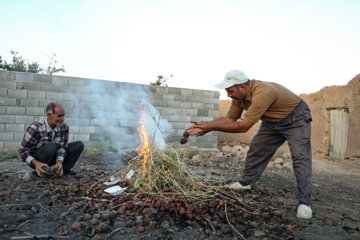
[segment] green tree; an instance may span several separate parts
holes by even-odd
[[[174,76],[171,73],[169,77],[165,77],[162,75],[158,75],[157,77],[159,78],[154,82],[150,82],[150,85],[161,86],[167,86],[167,81]]]
[[[65,70],[64,66],[60,67],[60,68],[54,65],[58,62],[55,58],[57,54],[53,54],[51,58],[49,58],[49,64],[46,68],[46,69],[41,66],[38,62],[33,62],[35,61],[30,62],[25,59],[21,56],[20,57],[19,52],[11,50],[10,53],[12,56],[12,60],[11,62],[3,61],[1,55],[0,58],[0,69],[5,70],[12,71],[25,72],[40,73],[44,73],[52,75],[54,73],[61,72],[65,72]]]

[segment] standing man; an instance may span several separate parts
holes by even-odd
[[[251,189],[250,184],[258,180],[277,149],[287,140],[290,149],[293,163],[293,167],[297,183],[297,197],[299,201],[297,212],[297,217],[302,218],[312,218],[312,211],[310,207],[311,193],[312,160],[311,147],[311,123],[312,119],[309,107],[302,99],[292,92],[279,84],[271,82],[265,82],[257,80],[249,80],[247,76],[241,71],[237,70],[232,70],[227,73],[223,81],[215,86],[226,90],[229,97],[233,99],[226,117],[213,121],[208,122],[200,121],[190,121],[195,124],[188,129],[189,135],[201,136],[211,131],[219,131],[233,133],[240,133],[247,132],[259,119],[263,120],[257,133],[252,139],[246,159],[245,166],[241,180],[230,185],[231,189]],[[247,110],[242,120],[236,121],[241,117],[243,110]]]
[[[49,174],[47,170],[49,166],[54,166],[56,176],[62,176],[63,174],[76,175],[71,169],[75,164],[84,148],[84,144],[80,141],[68,144],[69,129],[68,125],[64,122],[65,112],[61,105],[54,103],[50,103],[46,108],[46,116],[43,120],[34,122],[28,127],[26,131],[20,147],[18,151],[21,160],[27,163],[32,168],[36,170],[33,174],[37,176],[43,177],[47,174]]]

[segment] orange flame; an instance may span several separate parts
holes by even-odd
[[[143,173],[142,177],[144,178],[146,174],[146,170],[147,164],[149,157],[150,151],[149,138],[148,133],[144,125],[147,121],[147,116],[145,112],[145,110],[141,110],[142,115],[140,121],[139,119],[140,126],[136,128],[138,132],[141,140],[141,145],[139,145],[136,149],[137,153],[143,157]]]

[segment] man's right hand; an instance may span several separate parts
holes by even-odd
[[[43,176],[47,175],[47,171],[46,170],[48,166],[47,164],[40,162],[34,159],[30,162],[35,166],[35,169],[39,177],[45,177]]]

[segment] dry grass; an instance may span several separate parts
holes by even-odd
[[[219,188],[205,178],[198,175],[188,168],[184,161],[182,161],[179,153],[174,149],[167,151],[162,151],[150,149],[148,161],[144,173],[143,162],[143,156],[139,155],[130,160],[126,168],[120,170],[113,176],[118,177],[125,178],[125,176],[131,169],[135,171],[134,175],[132,177],[128,182],[129,185],[140,190],[141,192],[150,196],[157,196],[165,200],[176,196],[176,198],[187,204],[192,204],[208,200],[218,194]]]

